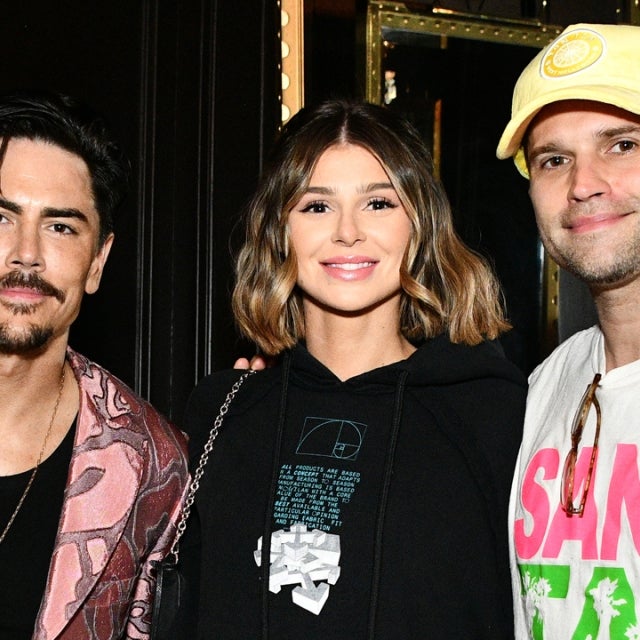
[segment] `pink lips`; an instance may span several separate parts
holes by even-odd
[[[20,300],[33,303],[46,297],[46,295],[36,290],[25,287],[10,287],[12,288],[0,289],[0,296],[4,297],[13,301],[20,301]]]
[[[625,217],[626,214],[610,213],[603,213],[578,217],[571,221],[570,227],[571,231],[578,233],[586,233],[596,231],[613,225]]]
[[[337,256],[323,260],[321,264],[325,272],[332,277],[338,279],[345,281],[356,281],[363,280],[369,277],[373,272],[379,261],[367,256]]]

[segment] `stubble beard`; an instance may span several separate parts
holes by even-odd
[[[44,347],[49,341],[53,335],[53,328],[49,326],[41,326],[30,324],[23,332],[18,332],[7,323],[0,323],[0,353],[7,355],[27,355],[38,351]]]
[[[576,216],[595,216],[604,205],[596,200],[571,205],[560,214],[558,222],[560,227],[555,233],[548,233],[552,229],[539,228],[543,243],[549,253],[559,265],[576,276],[590,287],[609,287],[627,282],[640,275],[640,198],[633,197],[622,200],[606,202],[606,210],[624,215],[628,212],[632,212],[634,223],[622,238],[607,240],[608,231],[572,235],[567,232]]]
[[[591,287],[609,286],[626,282],[640,274],[640,230],[635,230],[632,236],[628,237],[621,245],[617,247],[614,254],[609,258],[600,259],[598,255],[598,241],[595,234],[581,238],[580,246],[572,245],[560,246],[548,240],[544,242],[552,256],[561,266]]]

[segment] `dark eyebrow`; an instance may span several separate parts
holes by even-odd
[[[83,222],[88,222],[88,217],[80,210],[73,208],[61,208],[45,207],[43,211],[43,218],[71,218],[79,220]]]
[[[87,215],[81,211],[75,208],[65,208],[45,207],[42,213],[42,217],[47,218],[67,218],[79,220],[86,223],[88,219]],[[0,208],[7,210],[19,215],[23,214],[23,208],[18,204],[0,196]]]
[[[363,193],[367,193],[378,190],[390,189],[394,189],[393,185],[388,182],[383,182],[379,183],[371,183],[367,185],[362,188],[358,190]]]
[[[526,157],[529,159],[536,157],[540,155],[549,153],[554,154],[558,154],[562,153],[561,149],[558,145],[552,144],[546,144],[531,148],[525,148],[526,152]]]
[[[368,192],[384,189],[394,189],[393,184],[386,182],[379,183],[371,183],[358,188],[359,193],[370,193]],[[335,193],[333,189],[326,187],[319,187],[309,186],[306,191],[306,193],[310,193],[322,195],[331,195]]]
[[[14,213],[18,214],[22,213],[22,207],[15,203],[6,199],[0,195],[0,208],[10,211]]]
[[[625,126],[607,128],[596,132],[595,137],[600,139],[607,140],[621,135],[636,134],[640,134],[640,126],[636,125],[623,125]],[[552,154],[559,154],[563,153],[562,147],[554,143],[542,145],[530,149],[525,143],[525,149],[527,158],[533,158],[543,154],[551,153]]]
[[[306,193],[316,194],[323,195],[331,195],[335,193],[335,190],[325,187],[319,187],[309,186],[306,191]]]
[[[624,125],[626,126],[614,127],[605,129],[598,133],[599,137],[609,138],[614,137],[621,135],[632,134],[636,134],[640,132],[640,126],[636,125]]]

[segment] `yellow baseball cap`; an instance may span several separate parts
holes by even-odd
[[[527,65],[516,83],[513,95],[511,118],[502,135],[496,153],[499,159],[513,157],[517,168],[523,176],[528,178],[528,171],[522,147],[522,140],[530,123],[540,109],[549,104],[563,100],[580,99],[595,101],[613,105],[635,114],[640,114],[640,27],[624,25],[575,24],[568,27]]]

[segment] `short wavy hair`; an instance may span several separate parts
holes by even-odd
[[[296,285],[297,271],[296,257],[288,241],[288,218],[291,210],[306,191],[316,164],[323,152],[332,146],[350,144],[364,148],[376,157],[386,172],[411,221],[412,231],[400,271],[401,296],[400,309],[400,329],[404,337],[415,344],[446,331],[453,342],[474,345],[485,339],[493,339],[510,327],[504,317],[500,287],[488,262],[464,244],[454,230],[450,205],[441,183],[434,176],[432,158],[420,135],[411,124],[387,108],[363,102],[333,100],[300,110],[284,127],[271,154],[260,184],[245,213],[246,237],[236,261],[236,281],[232,299],[234,315],[240,331],[266,355],[276,355],[306,337],[301,293]]]

